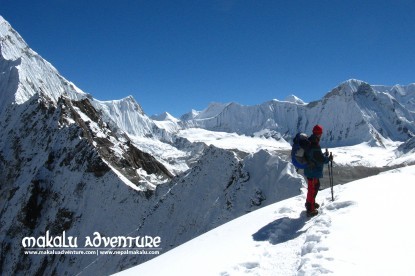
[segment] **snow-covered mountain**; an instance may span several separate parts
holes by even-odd
[[[96,111],[102,116],[102,120],[112,128],[117,128],[131,136],[146,137],[152,137],[170,142],[172,138],[170,134],[164,130],[157,127],[155,123],[146,115],[140,105],[130,96],[121,100],[107,101],[101,101],[94,99],[91,95],[84,92],[60,75],[56,69],[28,46],[23,39],[10,25],[7,21],[0,17],[0,35],[1,39],[0,50],[1,51],[0,62],[2,73],[0,76],[0,97],[3,99],[0,104],[0,112],[4,112],[10,104],[23,104],[36,95],[43,94],[56,104],[62,96],[75,101],[88,100]],[[161,157],[159,161],[163,162]]]
[[[180,120],[174,117],[170,114],[166,112],[160,115],[155,115],[151,116],[151,118],[158,127],[165,130],[169,133],[176,133],[182,128],[180,124]]]
[[[139,104],[131,97],[114,101],[100,101],[85,93],[61,76],[53,66],[32,50],[4,19],[0,17],[0,95],[2,99],[0,113],[0,241],[0,274],[10,275],[22,273],[29,274],[109,274],[143,261],[152,256],[107,256],[101,257],[80,255],[26,254],[21,241],[26,237],[43,237],[47,231],[54,236],[65,234],[81,239],[99,232],[102,236],[139,235],[144,232],[162,237],[163,252],[168,250],[231,219],[279,200],[298,194],[302,179],[294,171],[290,163],[266,151],[261,151],[250,154],[218,148],[177,136],[161,128],[145,114]]]
[[[402,85],[388,86],[376,85],[372,85],[373,89],[377,91],[387,93],[394,97],[395,99],[409,110],[412,112],[415,112],[415,97],[414,99],[415,91],[415,84],[410,84],[408,85]]]
[[[239,134],[252,135],[260,131],[266,130],[278,132],[289,142],[297,132],[310,133],[313,126],[318,123],[324,125],[323,143],[328,146],[338,146],[353,145],[365,142],[381,145],[383,139],[390,139],[396,141],[405,141],[415,135],[413,103],[415,96],[415,85],[387,87],[381,86],[372,86],[362,81],[356,80],[348,80],[332,90],[321,100],[306,104],[295,96],[290,96],[284,101],[273,100],[262,104],[251,106],[244,106],[236,103],[224,104],[214,103],[201,112],[193,112],[182,117],[184,127],[198,127],[216,131],[235,132]]]
[[[303,100],[292,94],[288,96],[285,98],[285,102],[286,101],[298,104],[305,104],[305,102]]]
[[[142,108],[135,100],[132,96],[130,96],[120,100],[106,101],[100,101],[96,100],[92,101],[92,103],[96,109],[103,111],[105,121],[113,121],[113,123],[127,133],[134,136],[151,136],[155,133],[160,132],[150,118],[146,116]]]
[[[0,76],[0,95],[1,99],[0,108],[2,112],[10,103],[23,104],[36,94],[41,92],[46,93],[56,103],[60,96],[65,95],[71,99],[78,100],[89,96],[83,92],[72,83],[63,78],[53,66],[31,49],[28,46],[19,34],[0,15],[0,49],[1,53],[0,60],[0,69],[2,73]]]
[[[325,126],[325,143],[333,145],[349,145],[363,142],[382,143],[387,148],[388,158],[412,163],[414,128],[413,85],[392,87],[370,86],[360,81],[353,80],[345,82],[328,94],[320,101],[306,104],[295,96],[290,96],[284,101],[273,100],[256,106],[244,106],[234,103],[214,103],[202,111],[193,111],[177,119],[167,113],[150,119],[138,103],[130,96],[121,100],[101,101],[86,93],[60,75],[56,69],[28,46],[17,32],[0,15],[0,189],[0,270],[2,274],[108,274],[140,263],[152,257],[139,255],[109,256],[50,254],[26,255],[21,243],[24,237],[40,237],[48,231],[53,235],[59,235],[63,232],[80,239],[99,231],[104,237],[148,235],[161,236],[164,252],[237,217],[270,204],[299,194],[303,179],[286,159],[286,153],[290,150],[289,139],[296,131],[309,131],[317,121]],[[384,140],[407,141],[398,147],[397,142]],[[362,165],[362,161],[354,160],[354,164]]]

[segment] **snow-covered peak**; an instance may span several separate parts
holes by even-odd
[[[104,112],[104,117],[106,121],[110,121],[114,122],[116,126],[120,128],[127,133],[134,136],[138,136],[142,137],[147,136],[152,136],[157,128],[153,121],[146,115],[141,107],[135,100],[131,95],[127,97],[119,100],[107,101],[102,101],[94,100],[92,104],[93,104],[95,108]]]
[[[305,102],[303,100],[292,94],[288,96],[287,96],[284,101],[293,103],[298,104],[305,104]]]
[[[399,93],[399,95],[404,96],[411,95],[415,95],[415,83],[413,83],[405,86],[401,85],[397,85],[393,86],[392,91],[395,91],[395,93]]]
[[[11,103],[23,104],[37,94],[42,94],[49,98],[54,102],[57,103],[60,97],[64,96],[72,100],[80,100],[88,98],[95,108],[103,112],[103,118],[108,122],[115,122],[114,126],[121,129],[127,133],[134,136],[140,136],[153,137],[155,132],[159,131],[158,127],[154,124],[152,120],[146,116],[141,106],[130,96],[119,100],[107,101],[100,101],[93,99],[91,95],[85,93],[60,75],[58,71],[48,62],[30,48],[17,32],[3,19],[0,23],[0,97],[2,100],[0,103],[0,113]]]
[[[214,117],[220,114],[229,104],[230,103],[222,103],[212,102],[214,103],[210,103],[208,107],[204,110],[200,112],[197,116],[198,119],[205,119]]]
[[[0,32],[1,44],[2,48],[1,51],[2,56],[6,59],[18,59],[23,51],[27,51],[33,54],[37,54],[33,50],[29,49],[26,43],[23,39],[12,27],[2,16],[0,22]]]
[[[179,118],[183,121],[191,120],[197,117],[197,115],[201,112],[193,109],[189,112],[184,114]]]
[[[180,120],[176,118],[167,112],[162,113],[164,114],[157,115],[153,115],[151,118],[158,128],[163,129],[169,133],[175,133],[181,129]]]
[[[392,86],[390,85],[371,85],[374,90],[385,93],[389,93],[393,95],[394,96],[398,96],[396,95],[403,97],[411,95],[415,95],[415,83],[411,83],[407,85],[403,85],[397,84]]]
[[[152,114],[151,119],[158,121],[169,121],[174,122],[176,123],[180,121],[180,120],[176,118],[169,113],[167,112],[165,112],[159,115],[153,115]]]
[[[216,131],[235,132],[239,134],[252,135],[266,129],[272,132],[280,133],[288,142],[298,132],[311,132],[312,125],[321,124],[325,127],[325,133],[322,141],[328,146],[353,145],[368,141],[381,145],[383,137],[398,141],[404,141],[412,137],[415,132],[415,128],[413,124],[414,116],[410,111],[415,109],[415,97],[410,97],[409,88],[393,96],[389,93],[380,92],[367,83],[359,80],[351,79],[340,84],[329,93],[322,100],[306,104],[290,104],[286,101],[273,100],[259,105],[251,106],[244,106],[237,104],[213,104],[196,116],[191,117],[188,121],[184,121],[184,127],[197,127]],[[297,100],[293,95],[292,100]],[[398,96],[405,93],[406,96]]]
[[[392,86],[378,85],[372,85],[372,88],[377,91],[384,93],[387,93],[394,97],[399,103],[403,105],[409,110],[413,112],[415,112],[415,83],[411,83],[413,84],[405,85],[396,85]]]
[[[327,99],[333,96],[342,96],[351,97],[354,93],[358,91],[359,87],[363,84],[367,84],[364,82],[359,80],[353,79],[349,79],[331,90],[331,91],[324,96],[324,99]]]
[[[125,111],[132,111],[140,113],[138,114],[144,115],[145,114],[142,108],[131,95],[119,100],[103,101],[97,101],[108,106],[111,105],[117,107],[115,108],[121,112],[121,113]]]
[[[20,104],[27,101],[36,94],[44,94],[48,97],[57,102],[60,96],[64,95],[75,100],[79,100],[89,96],[78,88],[72,83],[63,78],[53,66],[29,47],[23,39],[11,26],[3,17],[0,21],[0,97],[2,100],[0,104],[0,112],[9,104],[14,102]]]
[[[367,83],[361,80],[355,79],[349,79],[347,80],[340,85],[345,88],[345,87],[349,87],[352,90],[356,90],[361,84],[365,83]]]

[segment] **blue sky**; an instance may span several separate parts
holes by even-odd
[[[87,0],[0,0],[0,13],[22,36],[32,48],[56,67],[62,75],[86,92],[101,100],[119,99],[131,95],[141,104],[146,113],[150,115],[167,111],[178,117],[192,109],[202,110],[211,102],[236,102],[246,105],[258,104],[273,99],[283,99],[290,94],[294,94],[306,101],[319,100],[324,94],[340,83],[351,78],[361,79],[372,84],[407,84],[415,82],[414,72],[415,56],[415,1],[407,0],[382,1],[294,0],[198,0],[179,1],[167,0],[105,1]]]

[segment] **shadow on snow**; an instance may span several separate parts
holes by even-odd
[[[301,231],[305,224],[307,220],[306,212],[304,210],[298,218],[292,218],[286,217],[280,218],[268,224],[260,229],[255,233],[252,236],[255,241],[267,241],[274,245],[288,241],[296,238],[306,231],[306,230]]]

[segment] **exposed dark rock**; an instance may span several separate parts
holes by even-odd
[[[27,227],[31,229],[35,228],[37,223],[41,216],[41,212],[47,195],[47,191],[42,185],[41,180],[34,180],[29,187],[28,197],[21,211],[20,216],[20,221]]]
[[[62,116],[67,116],[74,120],[81,129],[82,136],[96,149],[99,155],[91,156],[89,163],[87,165],[87,171],[93,173],[98,177],[102,176],[111,169],[101,158],[110,164],[120,172],[124,174],[131,182],[138,184],[141,179],[137,172],[138,169],[142,169],[149,174],[161,175],[167,179],[174,177],[166,168],[151,155],[140,150],[132,144],[128,136],[119,130],[110,130],[107,125],[103,123],[101,114],[94,108],[88,99],[84,99],[80,101],[72,101],[66,98],[60,98],[58,106],[65,107],[65,110],[61,112],[61,116],[60,122],[65,122],[68,120],[63,120]],[[74,107],[76,107],[93,121],[98,124],[102,131],[108,135],[105,137],[99,136],[91,129],[89,121],[84,121],[80,115]],[[117,141],[123,145],[124,153],[120,156],[116,156],[113,149],[114,145],[113,141]],[[67,164],[71,159],[73,155],[69,153],[62,164]]]

